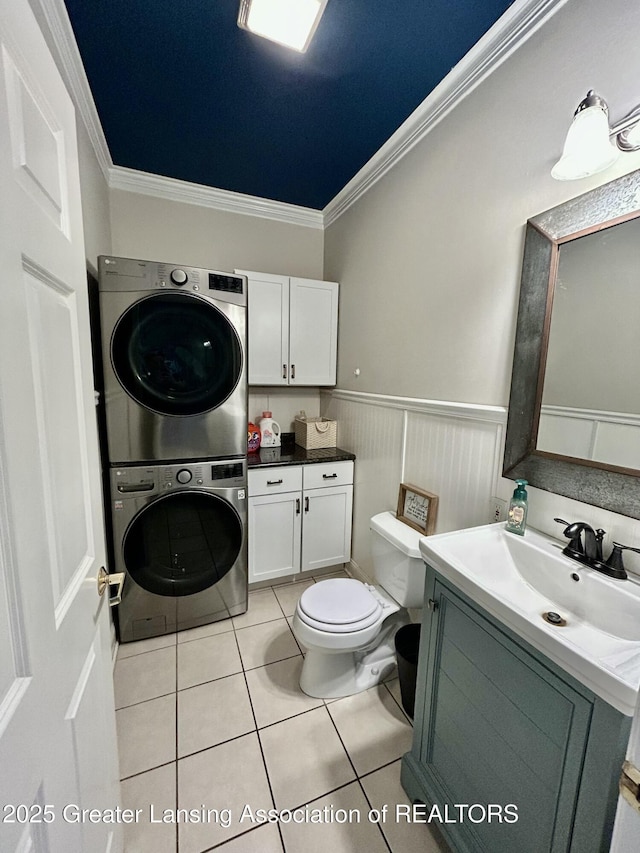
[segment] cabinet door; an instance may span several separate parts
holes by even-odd
[[[300,571],[301,497],[300,491],[295,493],[274,494],[251,497],[248,502],[248,545],[249,583],[261,581],[292,574]]]
[[[336,385],[337,328],[338,306],[338,283],[296,278],[290,278],[289,354],[290,366],[290,385]]]
[[[248,384],[253,385],[287,385],[289,374],[289,277],[273,275],[245,271],[248,281],[248,334]]]
[[[350,561],[353,486],[346,486],[315,489],[303,492],[304,512],[302,543],[302,570],[317,569]]]
[[[439,581],[428,575],[427,595],[432,594],[436,611],[425,611],[424,631],[429,632],[421,649],[429,648],[421,672],[426,672],[425,706],[417,716],[420,760],[435,802],[516,804],[518,822],[502,823],[465,821],[445,829],[456,847],[494,853],[561,851],[569,850],[576,803],[592,708],[590,702]]]

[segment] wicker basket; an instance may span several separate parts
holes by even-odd
[[[337,443],[337,421],[320,417],[303,418],[295,417],[295,443],[307,449],[314,449],[335,447]]]

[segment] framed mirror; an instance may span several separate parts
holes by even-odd
[[[640,170],[534,217],[527,223],[504,459],[503,475],[512,479],[524,478],[533,486],[640,519]]]

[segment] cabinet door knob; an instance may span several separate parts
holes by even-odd
[[[429,598],[431,599],[428,599],[428,605],[430,609],[434,611],[438,609],[439,604],[437,600],[433,599]]]
[[[283,483],[283,479],[280,479],[276,480],[267,480],[267,484],[268,486],[275,485],[279,485]]]
[[[296,515],[299,515],[301,511],[301,509],[300,498],[296,498]]]
[[[332,473],[334,474],[323,474],[323,479],[334,479],[338,477],[337,473]]]
[[[309,496],[305,497],[305,512],[309,512]]]
[[[291,367],[291,379],[295,379],[295,364],[292,364]]]
[[[282,366],[282,378],[286,380],[287,376],[287,366],[288,365],[284,364]]]

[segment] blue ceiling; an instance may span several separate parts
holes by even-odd
[[[65,0],[104,133],[115,165],[315,209],[322,209],[348,182],[512,3],[504,0],[330,0],[308,51],[301,55],[237,28],[238,0]]]

